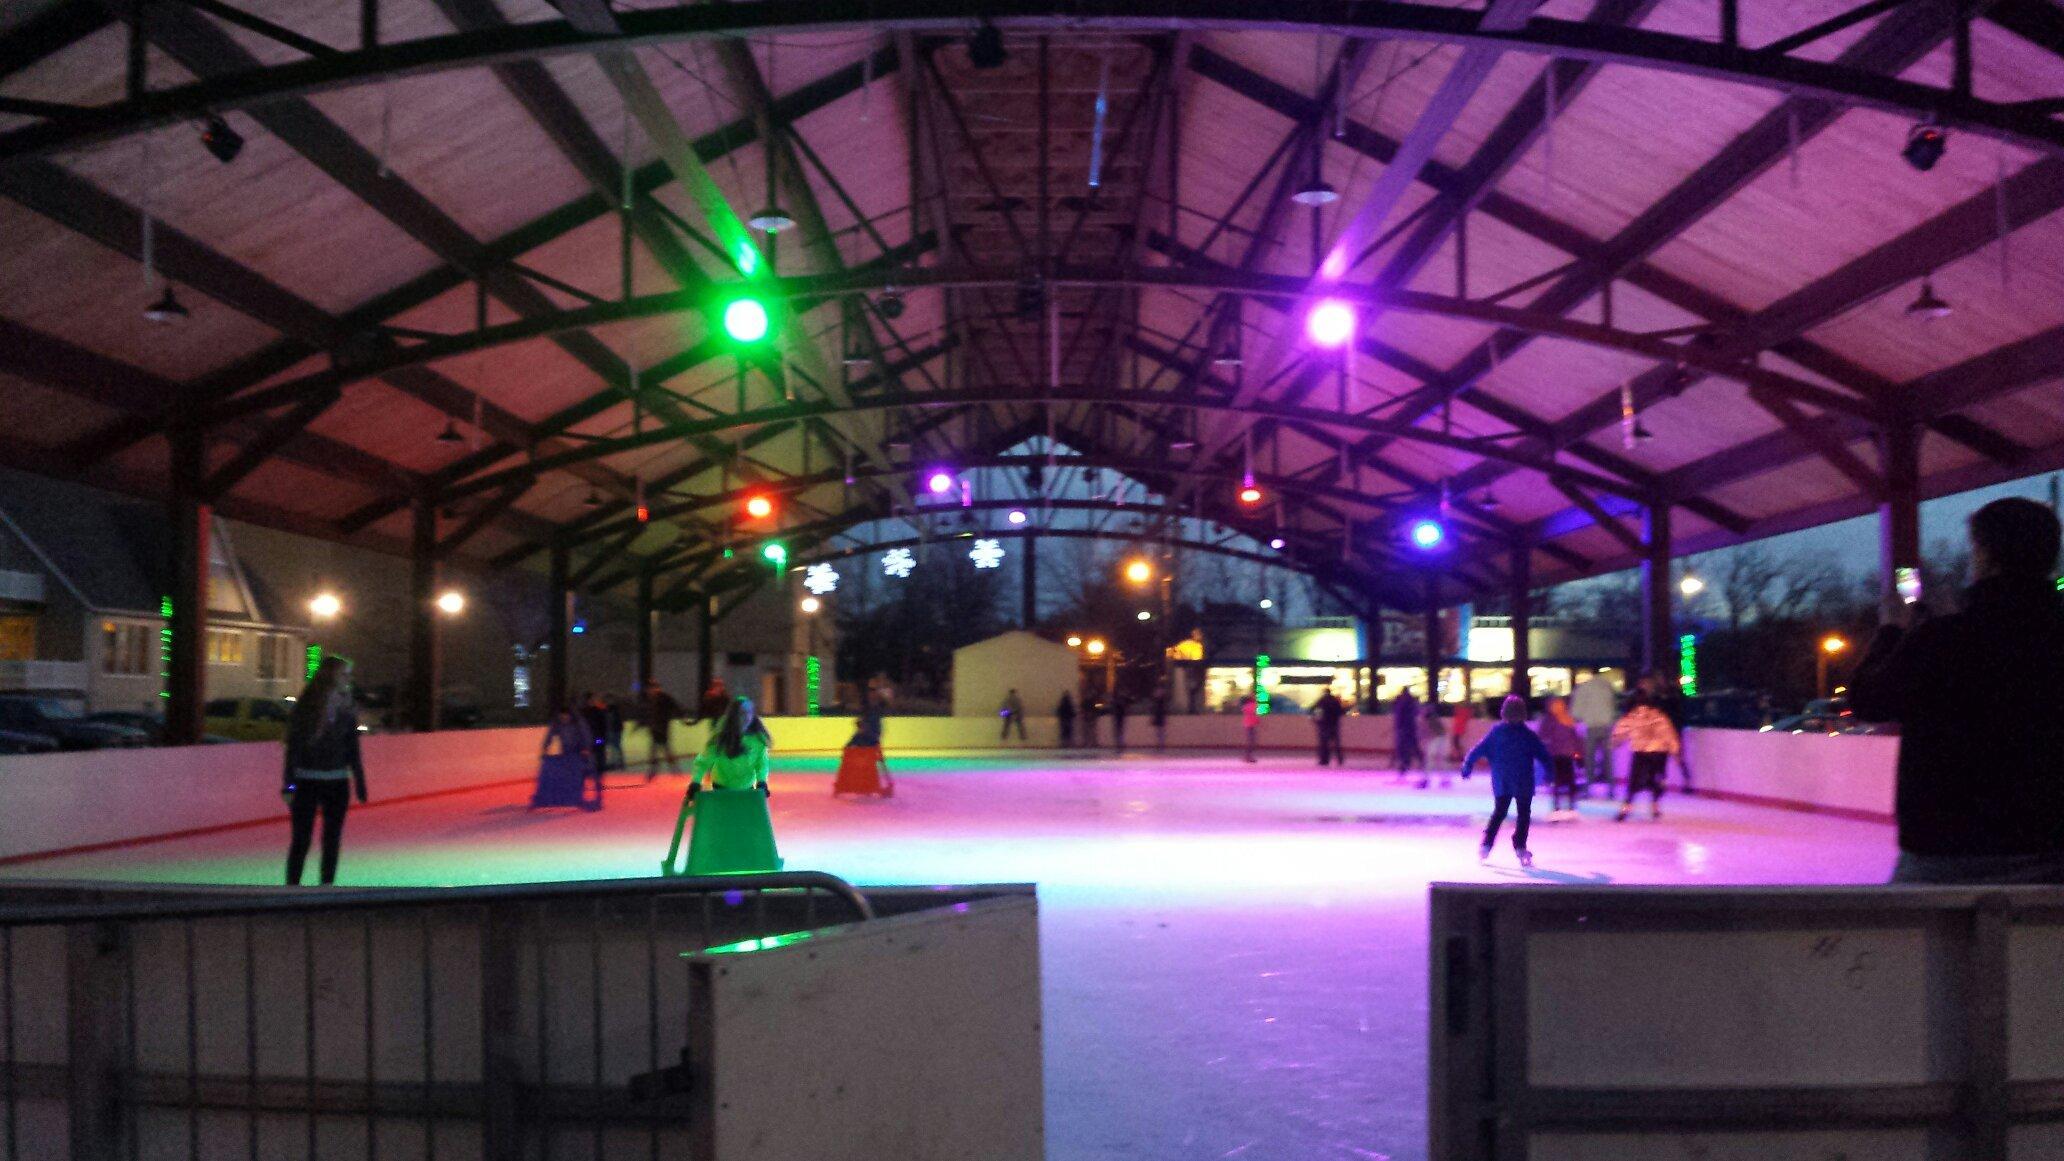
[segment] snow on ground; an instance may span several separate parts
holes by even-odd
[[[1678,796],[1664,799],[1664,818],[1616,823],[1606,802],[1587,803],[1581,822],[1535,824],[1533,871],[1517,868],[1506,832],[1487,866],[1477,864],[1478,831],[1490,807],[1486,778],[1422,791],[1381,770],[1315,768],[1302,758],[1272,757],[1252,765],[1213,756],[1063,757],[1036,751],[1006,756],[891,756],[899,791],[892,801],[830,799],[831,758],[777,759],[772,807],[788,868],[826,870],[858,883],[1037,882],[1041,893],[1049,1154],[1055,1161],[1232,1158],[1248,1161],[1425,1158],[1426,884],[1437,881],[1508,883],[1842,883],[1883,881],[1894,853],[1890,827]],[[650,875],[658,866],[680,798],[680,780],[617,774],[602,814],[525,811],[526,791],[497,789],[352,813],[341,874],[346,885],[435,885]],[[248,883],[277,882],[286,835],[254,829],[13,867],[15,875]]]

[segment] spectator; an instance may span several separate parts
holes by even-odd
[[[2012,497],[1985,505],[1969,518],[1972,577],[1961,611],[1909,626],[1901,624],[1919,605],[1893,608],[1860,663],[1849,693],[1856,713],[1866,721],[1899,722],[1901,735],[1895,808],[1900,852],[1892,881],[1911,883],[2064,883],[2064,779],[2057,767],[2064,746],[2064,613],[2051,577],[2059,547],[2059,521],[2049,507]]]
[[[1312,715],[1317,731],[1318,763],[1322,768],[1330,763],[1344,766],[1341,738],[1341,721],[1346,712],[1346,706],[1329,686],[1315,702]]]
[[[1113,738],[1112,745],[1114,751],[1122,751],[1124,747],[1124,736],[1126,720],[1129,709],[1129,701],[1122,695],[1113,695],[1108,708],[1112,723]]]
[[[1075,725],[1077,713],[1074,699],[1069,692],[1064,691],[1056,705],[1055,712],[1059,738],[1059,746],[1064,749],[1073,747],[1075,740]]]
[[[1551,765],[1551,756],[1539,737],[1525,725],[1527,714],[1525,699],[1509,695],[1501,706],[1501,721],[1463,758],[1460,771],[1466,780],[1479,760],[1489,762],[1495,806],[1482,838],[1479,850],[1480,861],[1488,859],[1508,811],[1517,808],[1512,844],[1520,866],[1530,868],[1534,862],[1527,844],[1536,767],[1546,771]]]
[[[582,695],[579,717],[586,731],[594,776],[599,789],[601,781],[601,775],[608,765],[609,708],[599,693],[589,692]]]
[[[1616,821],[1625,821],[1629,816],[1635,795],[1644,789],[1651,794],[1651,819],[1660,819],[1660,797],[1663,791],[1663,779],[1669,756],[1681,749],[1677,733],[1667,717],[1657,708],[1651,695],[1644,692],[1637,694],[1628,712],[1610,731],[1611,745],[1628,744],[1632,750],[1625,796]]]
[[[1026,740],[1024,721],[1024,704],[1016,688],[1010,688],[998,709],[1002,728],[1000,741],[1007,741],[1014,726],[1021,742]]]

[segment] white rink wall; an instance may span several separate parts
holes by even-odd
[[[0,757],[0,861],[244,825],[276,825],[284,813],[279,796],[281,749],[278,743],[241,744]],[[1804,735],[1693,729],[1686,740],[1698,788],[1746,801],[1886,820],[1892,813],[1897,737]],[[377,804],[499,785],[521,785],[533,778],[542,728],[519,728],[366,736],[365,752],[370,793]],[[888,717],[884,731],[887,750],[1038,751],[1057,745],[1057,727],[1051,716],[1027,719],[1028,742],[1001,742],[998,718]],[[1166,745],[1176,752],[1229,752],[1245,746],[1242,727],[1236,715],[1171,716]],[[850,718],[768,718],[780,754],[830,754],[841,749],[853,730]],[[1343,721],[1343,740],[1351,759],[1364,766],[1390,761],[1392,738],[1388,715],[1357,715]],[[1259,745],[1273,753],[1313,753],[1316,727],[1307,715],[1270,715],[1260,723]],[[688,761],[706,736],[706,726],[675,725],[675,754]],[[1127,749],[1138,753],[1154,745],[1153,731],[1145,715],[1129,716]],[[634,726],[625,738],[628,761],[646,760],[645,734]],[[1479,739],[1489,724],[1480,718],[1470,726],[1469,741]],[[1100,741],[1109,748],[1109,720],[1100,723]]]

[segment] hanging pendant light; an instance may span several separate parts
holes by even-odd
[[[600,507],[603,501],[598,491],[591,487],[587,493],[583,500],[583,506],[590,508]]]
[[[1924,277],[1920,291],[1916,299],[1905,308],[1905,313],[1911,318],[1930,320],[1946,317],[1953,312],[1953,307],[1945,300],[1939,297],[1932,288],[1932,276]]]
[[[793,228],[796,224],[795,220],[785,211],[774,205],[769,206],[756,212],[748,220],[748,224],[763,233],[774,234]]]
[[[1306,185],[1291,195],[1293,202],[1308,207],[1317,208],[1325,206],[1339,200],[1339,192],[1329,183],[1316,175]]]
[[[435,438],[437,443],[449,445],[455,445],[464,442],[464,438],[457,428],[454,420],[448,419],[444,428]]]
[[[173,287],[167,284],[161,297],[144,310],[143,317],[155,323],[166,324],[182,321],[190,317],[190,311],[177,298]]]

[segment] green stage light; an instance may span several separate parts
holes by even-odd
[[[724,309],[722,322],[725,332],[732,340],[742,343],[756,343],[765,338],[769,331],[769,319],[766,307],[759,301],[749,298],[741,298],[732,301]]]
[[[784,545],[779,542],[770,542],[762,548],[762,557],[777,568],[785,565],[788,554]]]

